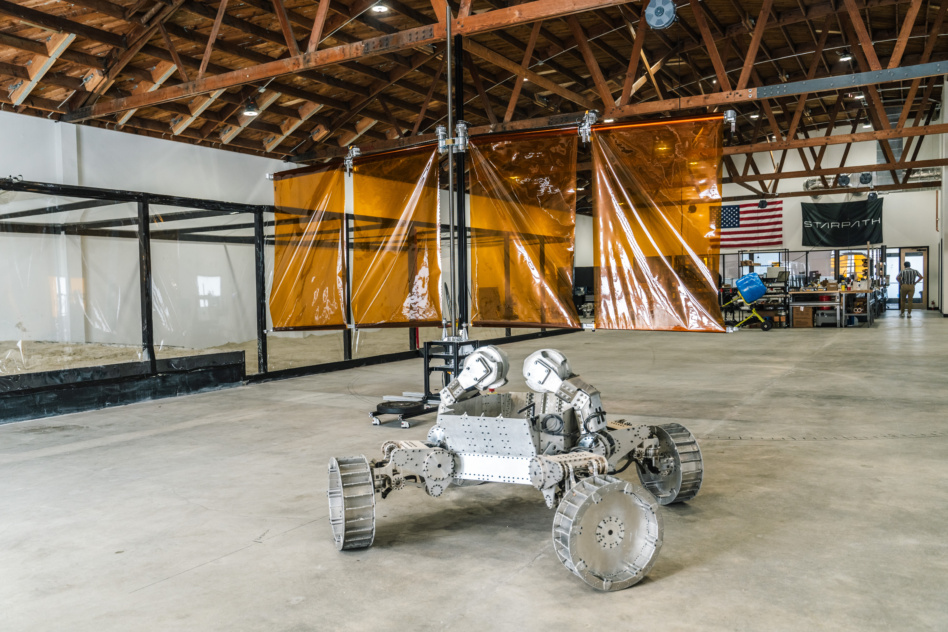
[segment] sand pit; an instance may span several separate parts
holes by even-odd
[[[139,361],[142,356],[138,345],[116,345],[96,343],[66,343],[23,340],[25,341],[0,341],[0,375],[48,371]],[[343,361],[343,332],[320,333],[306,335],[277,333],[268,336],[268,367],[270,371]],[[355,330],[353,337],[353,358],[362,358],[410,350],[408,329],[385,329]],[[167,358],[223,352],[241,351],[245,353],[246,371],[248,375],[257,373],[257,342],[256,339],[200,349],[169,346],[156,347],[157,358]],[[471,337],[477,339],[503,338],[505,331],[500,328],[472,328]],[[440,339],[441,328],[421,328],[420,341]],[[537,332],[539,329],[514,329],[511,334],[518,335]]]

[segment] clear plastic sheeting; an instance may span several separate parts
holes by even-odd
[[[434,144],[415,149],[404,150],[355,159],[353,169],[353,205],[352,312],[356,326],[441,325],[441,280],[438,169],[438,151]]]
[[[474,138],[470,141],[470,187],[472,324],[482,326],[579,328],[580,322],[572,297],[576,199],[577,129],[564,131],[534,132]]]
[[[723,117],[718,116],[697,119],[593,128],[592,140],[594,188],[594,257],[598,272],[596,291],[596,328],[721,332],[725,330],[717,296],[719,256],[720,173],[722,158]]]
[[[0,375],[53,371],[139,361],[142,355],[141,340],[138,222],[137,205],[4,191],[0,191],[0,263],[4,271],[0,278]]]
[[[274,330],[343,329],[346,325],[345,180],[341,164],[320,170],[298,170],[277,174],[274,186],[276,212],[275,221],[274,276],[270,296],[270,312]]]
[[[218,352],[243,351],[247,374],[257,371],[257,350],[254,221],[253,214],[198,210],[182,207],[151,205],[149,209],[151,221],[153,332],[156,357],[160,359]]]

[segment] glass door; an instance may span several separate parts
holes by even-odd
[[[884,273],[888,279],[886,304],[893,306],[894,309],[898,309],[899,299],[899,287],[897,278],[901,265],[900,249],[886,249],[885,268]]]
[[[923,277],[922,281],[915,286],[915,294],[913,297],[913,309],[925,309],[928,304],[927,295],[928,272],[927,267],[928,247],[921,247],[919,248],[904,248],[900,249],[901,257],[901,263],[903,268],[905,262],[909,262],[913,268],[919,272]]]

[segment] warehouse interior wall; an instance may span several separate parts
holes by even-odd
[[[941,301],[937,289],[948,286],[940,265],[944,231],[943,223],[945,178],[943,174],[941,189],[931,189],[885,192],[879,194],[884,201],[883,212],[883,230],[884,244],[889,248],[928,247],[929,300]],[[776,197],[782,201],[784,210],[783,236],[784,248],[795,252],[814,249],[802,246],[803,233],[801,204],[809,202],[826,203],[866,200],[866,194],[824,195],[817,199],[808,196],[792,197],[781,197],[780,192],[803,192],[806,177],[780,180]],[[878,142],[853,143],[845,165],[853,165],[851,174],[860,174],[860,166],[876,164]],[[946,155],[945,136],[935,136],[926,139],[918,155],[917,160],[937,159]],[[846,145],[829,145],[822,163],[827,169],[838,166]],[[780,160],[780,152],[775,152],[773,157],[768,153],[754,153],[756,163],[763,173],[773,172],[773,160]],[[784,172],[802,171],[807,169],[796,150],[789,152],[783,168]],[[750,191],[736,184],[727,183],[723,187],[724,199],[753,195]],[[745,155],[736,155],[733,160],[739,171],[743,169]],[[834,131],[834,135],[850,133],[851,127],[839,128]],[[823,136],[824,130],[809,133],[811,138]],[[939,123],[944,117],[943,110],[932,124]],[[737,252],[737,249],[722,249],[723,253]],[[807,158],[812,167],[812,158],[808,153]],[[938,302],[939,309],[944,309],[942,303]],[[860,127],[857,132],[868,131]],[[876,178],[881,172],[873,172]]]
[[[266,174],[295,167],[286,162],[187,144],[0,111],[0,177],[20,176],[25,180],[147,192],[252,204],[273,204],[273,187]],[[0,233],[0,256],[7,272],[0,276],[0,292],[4,305],[0,312],[0,342],[20,340],[138,345],[141,337],[137,239]],[[255,339],[254,246],[152,240],[155,340],[157,348],[203,348]],[[30,218],[27,222],[95,220],[120,214],[135,216],[134,204],[124,204],[63,215]],[[0,200],[0,213],[53,205],[58,199],[7,193]],[[247,223],[250,215],[234,215],[215,223]],[[180,212],[188,209],[165,207],[151,209],[152,214]]]

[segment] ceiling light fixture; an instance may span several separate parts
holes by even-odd
[[[847,62],[852,61],[853,57],[851,53],[848,51],[843,50],[840,54],[840,61],[843,62]]]
[[[260,114],[259,108],[253,98],[249,98],[243,107],[242,112],[243,116],[249,116],[254,117]]]
[[[862,125],[863,128],[871,129],[873,127],[871,123],[872,122],[867,122]]]
[[[602,122],[609,124],[607,123],[611,123],[615,122],[615,119],[606,119]]]
[[[750,119],[755,120],[759,118],[759,114],[755,113],[751,114],[749,116]]]
[[[376,5],[372,7],[372,12],[377,13],[384,13],[389,11],[389,8],[387,6],[380,4]]]

